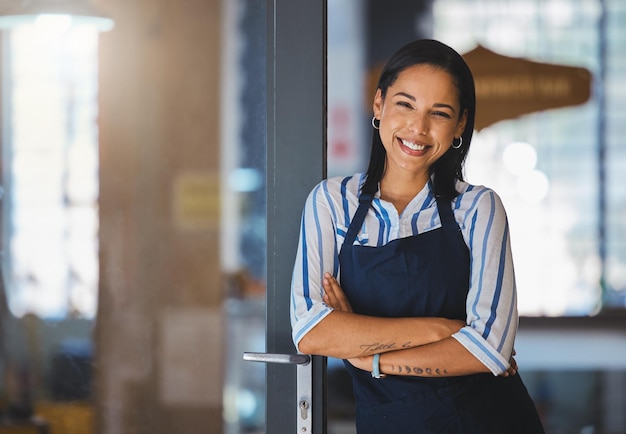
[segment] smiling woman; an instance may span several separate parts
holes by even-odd
[[[461,56],[448,46],[433,40],[419,40],[401,47],[384,66],[373,101],[373,137],[368,173],[330,178],[318,184],[306,200],[292,282],[291,315],[294,343],[301,352],[341,358],[352,378],[356,405],[357,432],[388,433],[470,432],[475,433],[544,433],[538,414],[518,373],[513,350],[518,323],[515,282],[506,213],[497,193],[485,187],[468,184],[462,177],[463,162],[470,145],[474,126],[475,96],[472,74]]]

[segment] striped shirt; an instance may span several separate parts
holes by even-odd
[[[467,325],[452,336],[497,376],[508,369],[518,324],[516,289],[506,213],[498,195],[491,189],[458,181],[456,187],[460,194],[452,203],[453,213],[470,252],[470,285],[466,303]],[[321,182],[310,193],[306,201],[302,217],[299,242],[292,279],[291,298],[291,319],[293,340],[297,348],[303,336],[333,310],[322,301],[323,289],[322,284],[323,274],[327,271],[339,276],[339,252],[351,220],[359,204],[358,195],[365,174],[357,174],[352,176],[331,178]],[[380,199],[380,192],[375,196],[364,223],[354,243],[366,246],[382,246],[396,239],[422,233],[442,227],[432,187],[429,182],[412,200],[399,216],[393,204]]]

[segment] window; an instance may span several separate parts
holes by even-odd
[[[583,67],[591,72],[593,79],[592,97],[586,104],[535,113],[489,126],[475,135],[467,162],[467,177],[470,182],[490,186],[500,194],[509,215],[519,294],[520,314],[554,316],[595,314],[602,308],[623,308],[626,304],[626,189],[619,175],[619,168],[626,164],[626,152],[620,127],[626,119],[626,87],[620,79],[626,72],[626,29],[618,24],[626,20],[626,5],[617,0],[597,1],[560,0],[503,2],[452,0],[436,0],[434,4],[434,37],[447,43],[463,53],[480,44],[502,55],[525,58],[545,63]]]
[[[3,263],[9,307],[17,317],[30,312],[45,318],[62,318],[69,315],[94,318],[96,309],[98,273],[97,240],[98,219],[97,74],[98,33],[92,26],[72,26],[70,17],[58,17],[19,27],[4,34],[3,131],[3,182],[6,194],[3,202]]]

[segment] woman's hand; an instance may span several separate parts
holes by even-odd
[[[372,368],[372,364],[373,356],[364,356],[360,357],[347,359],[349,363],[353,365],[356,368],[366,371],[371,372]]]
[[[336,279],[332,275],[331,273],[326,272],[322,283],[324,290],[323,301],[329,306],[336,310],[347,312],[352,312],[352,309],[346,296]]]

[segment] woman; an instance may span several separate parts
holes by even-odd
[[[472,138],[475,113],[475,95],[472,74],[460,55],[448,46],[433,40],[418,40],[399,49],[390,59],[381,73],[373,103],[373,140],[368,173],[325,180],[313,189],[306,202],[292,284],[291,316],[294,342],[300,352],[342,358],[352,376],[357,407],[357,431],[361,433],[543,433],[540,420],[512,359],[517,323],[516,293],[506,214],[498,195],[487,187],[470,185],[463,180],[462,167]]]

